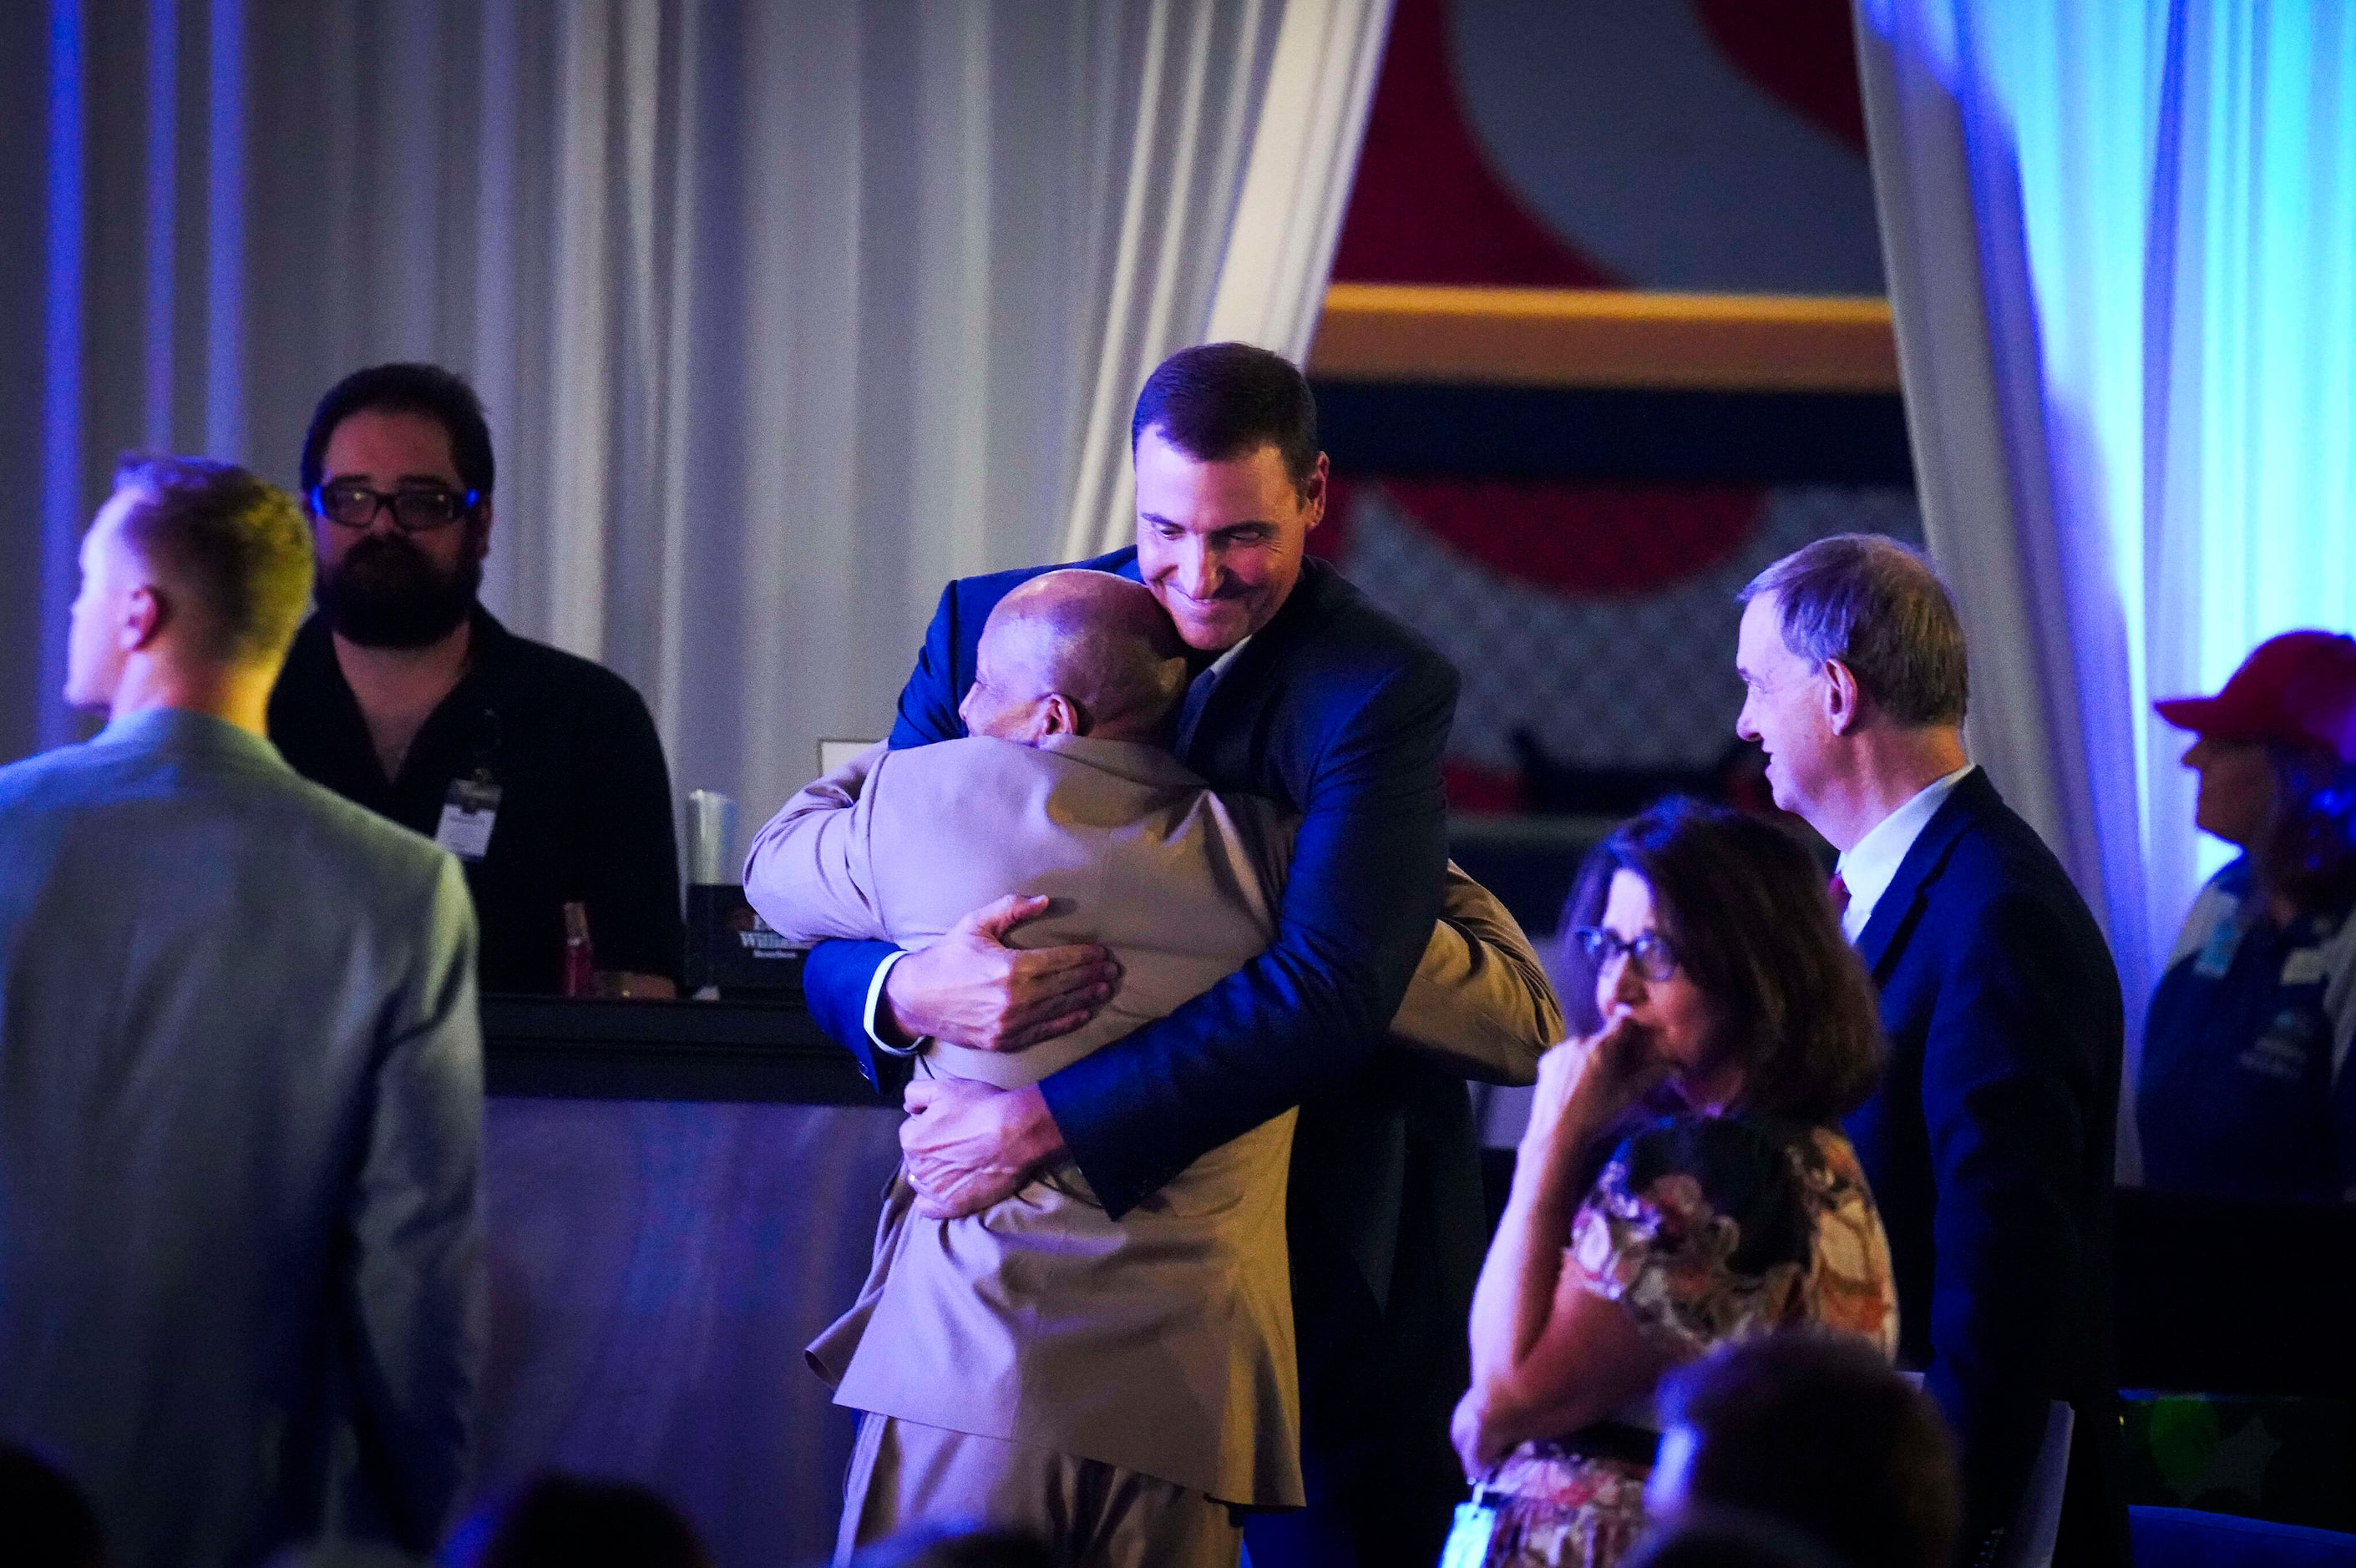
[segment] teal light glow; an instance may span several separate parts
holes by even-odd
[[[2356,481],[2350,453],[2356,437],[2356,12],[2338,4],[2209,4],[2182,5],[2175,20],[2176,84],[2165,129],[2175,140],[2178,199],[2154,214],[2154,317],[2169,323],[2147,366],[2166,417],[2152,437],[2166,442],[2145,524],[2161,540],[2185,540],[2197,570],[2155,583],[2153,614],[2176,646],[2153,659],[2175,677],[2155,694],[2214,690],[2259,641],[2291,627],[2356,628]],[[2156,925],[2172,926],[2195,884],[2226,858],[2224,847],[2188,837],[2192,792],[2177,763],[2184,739],[2153,720],[2145,731],[2151,756]]]
[[[2050,492],[2052,535],[2025,543],[2066,632],[2081,723],[2053,744],[2082,749],[2101,854],[2106,918],[2134,1015],[2199,883],[2229,852],[2194,833],[2191,782],[2178,762],[2187,740],[2151,714],[2153,698],[2215,690],[2258,641],[2290,627],[2356,630],[2356,5],[2327,0],[1859,0],[1860,25],[1940,83],[1960,113],[1999,377],[2038,411],[2029,435],[2007,431],[2016,485]]]

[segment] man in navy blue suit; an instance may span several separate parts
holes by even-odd
[[[1965,755],[1965,655],[1960,623],[1944,584],[1914,551],[1875,535],[1821,539],[1767,568],[1745,591],[1737,663],[1748,692],[1737,731],[1765,747],[1774,803],[1803,816],[1841,853],[1831,893],[1879,987],[1892,1057],[1881,1087],[1848,1125],[1888,1229],[1901,1301],[1901,1360],[1919,1368],[1955,1430],[1965,1478],[1965,1562],[2005,1562],[2022,1543],[2008,1540],[2036,1464],[2051,1402],[2069,1402],[2075,1418],[2056,1560],[2066,1564],[2126,1562],[2110,1326],[2111,1190],[2124,1026],[2118,979],[2101,931],[2056,859]]]
[[[1143,581],[1173,618],[1194,656],[1176,753],[1216,788],[1265,795],[1302,816],[1275,943],[1262,956],[1169,1016],[1023,1090],[948,1081],[923,1084],[902,1135],[907,1173],[928,1213],[971,1214],[1009,1195],[1040,1165],[1068,1154],[1115,1216],[1143,1201],[1199,1156],[1298,1104],[1289,1228],[1302,1382],[1306,1513],[1257,1515],[1247,1534],[1257,1564],[1434,1562],[1461,1485],[1446,1440],[1448,1411],[1465,1381],[1464,1320],[1484,1241],[1476,1147],[1462,1083],[1380,1044],[1438,915],[1447,845],[1440,763],[1459,687],[1450,664],[1304,550],[1324,507],[1327,475],[1309,387],[1294,366],[1266,351],[1229,343],[1185,349],[1158,367],[1141,393],[1132,424],[1138,545],[1082,565]],[[804,978],[813,1016],[882,1083],[880,1058],[937,1038],[980,1049],[1017,1050],[1079,1026],[1118,983],[1108,954],[1088,945],[1018,952],[1000,940],[1044,902],[1008,899],[974,912],[940,944],[906,955],[880,943],[823,943],[810,954]],[[905,748],[962,735],[957,708],[975,678],[975,645],[991,607],[1044,566],[950,583],[900,701],[891,744]]]

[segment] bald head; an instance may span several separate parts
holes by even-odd
[[[1166,739],[1167,723],[1187,682],[1184,645],[1161,605],[1144,586],[1104,572],[1066,569],[1035,577],[1008,594],[992,611],[979,643],[976,681],[959,709],[970,732],[1031,743],[1050,733],[1070,733],[1113,740],[1161,741]]]

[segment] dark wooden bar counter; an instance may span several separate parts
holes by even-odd
[[[675,1499],[708,1538],[720,1568],[823,1563],[830,1548],[853,1424],[803,1362],[801,1348],[852,1300],[865,1274],[881,1190],[897,1161],[897,1104],[874,1095],[844,1052],[819,1034],[799,1002],[586,1000],[496,996],[483,999],[487,1089],[484,1189],[493,1309],[478,1444],[479,1499],[547,1469],[637,1479]]]
[[[845,1051],[819,1030],[799,1001],[659,1001],[490,995],[481,1001],[488,1093],[502,1096],[760,1103],[808,1105],[880,1105],[880,1101]]]

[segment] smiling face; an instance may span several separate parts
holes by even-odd
[[[1665,979],[1650,979],[1623,952],[1607,960],[1597,972],[1595,998],[1598,1013],[1609,1022],[1620,1009],[1646,1035],[1650,1053],[1671,1063],[1675,1081],[1689,1101],[1697,1104],[1720,1104],[1732,1092],[1718,1041],[1720,1031],[1718,1008],[1680,963]],[[1650,885],[1637,873],[1622,868],[1613,874],[1599,924],[1628,944],[1648,934],[1665,935],[1674,948],[1674,933],[1661,932]]]
[[[1746,692],[1735,730],[1741,738],[1760,743],[1767,756],[1766,775],[1775,806],[1807,817],[1829,774],[1832,746],[1837,739],[1826,710],[1829,682],[1825,671],[1791,649],[1783,638],[1776,595],[1765,593],[1753,598],[1744,608],[1738,638],[1738,670]]]
[[[2266,748],[2263,742],[2228,741],[2203,735],[2183,754],[2182,763],[2200,775],[2194,823],[2198,828],[2244,849],[2254,848],[2265,835],[2276,811],[2278,783]]]
[[[1274,444],[1221,463],[1201,461],[1170,443],[1157,425],[1141,433],[1135,451],[1139,575],[1170,615],[1186,644],[1200,653],[1220,654],[1262,628],[1272,619],[1300,579],[1308,533],[1322,521],[1328,464],[1321,453],[1306,488],[1295,486]]]

